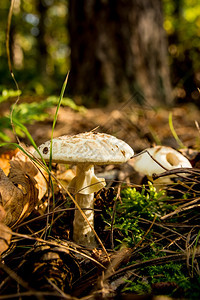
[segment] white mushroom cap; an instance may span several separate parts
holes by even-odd
[[[103,164],[113,164],[124,163],[134,155],[133,149],[127,144],[123,141],[113,136],[103,133],[88,132],[70,136],[66,135],[56,138],[52,139],[52,154],[53,162],[62,163],[68,163],[72,164],[85,163],[102,165]],[[39,150],[43,157],[45,161],[49,161],[50,151],[50,140],[39,146]],[[39,158],[38,152],[34,152],[35,157]]]
[[[134,159],[134,166],[135,170],[143,174],[148,176],[152,176],[153,173],[158,174],[163,172],[167,170],[171,170],[177,168],[191,168],[192,166],[187,158],[173,148],[165,146],[156,146],[151,148],[147,148],[148,153],[146,152],[140,155]],[[150,157],[152,156],[156,161],[155,161]]]

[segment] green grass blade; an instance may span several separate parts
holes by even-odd
[[[57,106],[56,111],[54,117],[52,128],[51,138],[50,147],[50,151],[49,166],[49,170],[51,173],[52,167],[52,143],[53,135],[57,119],[58,115],[58,112],[63,98],[67,83],[68,82],[69,72],[68,72],[62,87],[60,95]],[[53,209],[55,206],[55,198],[53,184],[52,179],[50,173],[49,174],[49,180],[52,191],[53,201]],[[50,235],[52,225],[53,223],[53,218],[54,216],[52,214],[52,221],[49,229],[49,233]],[[49,215],[48,213],[46,228],[48,228],[49,222]],[[45,237],[46,237],[48,233],[46,229]],[[48,211],[46,212],[49,212],[49,204],[48,207]]]
[[[27,127],[15,119],[14,118],[13,123],[21,129],[25,134],[28,138],[35,149],[37,148],[37,146],[31,135],[28,130]]]
[[[172,117],[172,113],[170,113],[169,116],[169,126],[173,136],[177,142],[180,148],[185,148],[184,144],[182,142],[179,138],[174,128],[173,123]]]
[[[49,168],[51,171],[52,161],[52,143],[53,135],[57,119],[59,109],[63,98],[67,83],[68,82],[69,72],[68,72],[62,87],[59,99],[56,110],[54,117],[52,128],[51,138],[50,149],[50,155],[49,164]]]

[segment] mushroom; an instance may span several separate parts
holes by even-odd
[[[77,204],[83,209],[86,216],[92,227],[94,226],[94,192],[98,191],[106,185],[105,180],[96,177],[94,173],[94,165],[115,164],[119,164],[124,163],[134,155],[134,151],[129,145],[113,136],[103,133],[87,132],[71,136],[67,135],[52,139],[52,162],[70,164],[76,164],[76,175],[69,184],[69,190],[74,193]],[[93,247],[96,246],[95,237],[94,233],[78,209],[75,213],[73,225],[73,239],[76,243]],[[39,146],[39,150],[45,161],[49,162],[50,146],[50,140]],[[35,152],[35,157],[40,158],[37,152]]]
[[[171,170],[177,168],[191,168],[192,166],[187,158],[181,154],[181,153],[174,149],[170,147],[164,146],[156,146],[151,148],[147,148],[145,152],[138,156],[134,158],[134,169],[138,172],[142,174],[147,176],[151,181],[152,179],[152,175],[155,174],[159,174],[167,170]],[[154,182],[161,183],[161,184],[165,183],[167,184],[171,183],[171,179],[174,175],[169,175],[164,177],[156,179]]]

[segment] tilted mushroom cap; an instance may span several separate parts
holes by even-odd
[[[124,163],[134,155],[133,149],[127,144],[123,141],[113,136],[103,133],[87,132],[71,136],[67,135],[52,139],[52,157],[54,162],[61,163],[68,163],[72,164],[83,163],[96,164],[100,165],[105,164],[113,164]],[[39,146],[39,150],[46,162],[49,160],[50,152],[50,140]],[[38,153],[33,154],[39,158]]]
[[[177,168],[190,168],[192,167],[188,159],[181,154],[181,153],[170,147],[164,146],[156,146],[151,148],[147,148],[148,153],[146,152],[140,155],[134,159],[134,166],[135,170],[139,172],[148,176],[150,176],[154,173],[158,174],[164,172],[165,170],[169,170]],[[153,159],[154,157],[155,161]]]

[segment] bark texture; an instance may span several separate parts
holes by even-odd
[[[69,24],[71,40],[71,66],[70,83],[71,91],[73,95],[83,96],[88,99],[102,104],[115,101],[122,101],[131,97],[135,98],[138,102],[147,101],[152,105],[160,103],[166,103],[168,104],[172,102],[167,53],[167,45],[165,33],[163,27],[163,22],[161,0],[91,0],[89,1],[77,0],[70,1],[69,12]]]

